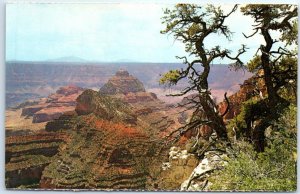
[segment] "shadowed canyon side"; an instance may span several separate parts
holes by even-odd
[[[40,132],[35,134],[18,136],[14,136],[6,137],[5,148],[6,149],[5,156],[5,180],[6,188],[18,188],[22,189],[29,188],[39,188],[39,184],[43,170],[48,165],[53,161],[55,155],[59,152],[61,148],[65,143],[69,141],[69,134],[61,132],[55,133]]]

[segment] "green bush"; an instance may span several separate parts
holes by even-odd
[[[260,100],[253,98],[252,98],[242,103],[242,105],[240,113],[227,124],[227,130],[229,134],[234,126],[235,127],[237,134],[238,137],[245,136],[245,133],[247,133],[247,126],[247,122],[251,122],[249,121],[254,120],[261,118],[264,118],[268,114],[265,101],[264,100]]]
[[[296,107],[292,105],[286,110],[278,120],[274,122],[274,126],[268,141],[268,146],[266,147],[264,152],[259,153],[255,152],[251,144],[244,141],[239,141],[234,145],[236,156],[231,158],[228,165],[222,171],[218,171],[211,175],[210,180],[213,184],[210,188],[212,190],[227,190],[250,191],[296,191],[296,187],[297,183],[296,178],[296,157],[297,142],[296,113]]]

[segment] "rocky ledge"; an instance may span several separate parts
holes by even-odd
[[[42,172],[47,165],[52,162],[53,157],[58,153],[62,145],[69,141],[69,135],[65,133],[48,133],[43,132],[32,135],[11,136],[6,138],[5,168],[5,183],[7,188],[15,188],[21,186],[24,188],[39,188],[39,181],[42,175]]]
[[[193,170],[188,179],[185,180],[181,185],[181,191],[207,191],[209,187],[211,184],[208,180],[209,175],[215,170],[219,170],[223,168],[227,163],[226,159],[228,159],[228,158],[227,154],[217,151],[209,151],[205,152],[204,157],[200,162],[197,167]]]
[[[182,150],[178,147],[171,147],[170,149],[168,162],[163,163],[161,167],[162,171],[159,177],[160,178],[158,182],[159,188],[170,190],[176,190],[179,188],[183,181],[187,179],[193,171],[196,166],[197,166],[198,162],[198,161],[197,157],[193,154],[187,152],[187,150]]]
[[[245,80],[243,84],[241,86],[240,84],[240,89],[235,93],[228,97],[228,98],[230,105],[229,111],[225,114],[224,118],[225,120],[229,120],[233,118],[240,113],[242,103],[248,100],[253,97],[257,97],[264,98],[266,95],[266,87],[264,82],[263,79],[258,79],[254,77],[250,77],[249,79]],[[227,102],[223,101],[218,106],[219,112],[223,113],[226,109],[228,105],[227,106]],[[263,76],[263,71],[260,71],[258,74],[259,78]]]

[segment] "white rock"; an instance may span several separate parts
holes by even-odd
[[[162,164],[162,169],[165,170],[169,169],[171,166],[172,165],[168,162]]]
[[[181,155],[180,158],[186,160],[188,160],[186,159],[190,156],[188,155]]]
[[[188,179],[184,181],[181,185],[181,190],[184,191],[199,191],[202,189],[206,190],[209,184],[207,184],[205,188],[202,188],[203,178],[201,180],[201,177],[205,177],[207,172],[218,167],[226,166],[227,162],[221,159],[226,158],[227,158],[227,155],[226,154],[222,154],[218,152],[213,151],[209,151],[204,154],[204,158],[193,171]],[[191,181],[189,180],[193,180],[190,185],[188,189],[187,187],[187,184]],[[194,177],[197,177],[195,180]],[[197,182],[198,179],[198,184]],[[200,180],[200,184],[199,182]]]
[[[173,160],[177,160],[179,158],[177,156],[173,156],[172,159]]]
[[[170,151],[169,154],[169,158],[171,158],[177,155],[177,152],[175,151]]]
[[[188,155],[188,154],[187,150],[182,150],[181,153],[183,155]]]
[[[175,146],[174,146],[170,148],[170,151],[174,151],[177,152],[181,150],[177,147]]]

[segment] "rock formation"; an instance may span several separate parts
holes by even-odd
[[[60,88],[55,92],[57,93],[52,94],[47,98],[42,98],[35,104],[30,106],[25,106],[22,110],[22,116],[32,116],[33,118],[33,123],[38,123],[50,121],[59,118],[63,113],[67,112],[72,111],[75,109],[76,103],[76,98],[83,92],[83,88],[82,88],[75,86],[66,86]]]
[[[183,181],[185,181],[190,175],[191,174],[198,163],[198,161],[197,157],[193,154],[188,153],[187,150],[182,150],[178,147],[171,147],[170,149],[168,162],[163,163],[161,167],[161,173],[159,177],[158,183],[157,183],[159,187],[160,188],[168,190],[175,190],[179,188]]]
[[[37,124],[44,124],[44,129],[39,129],[29,134],[25,133],[15,134],[6,139],[6,187],[11,188],[80,189],[92,189],[109,190],[114,189],[131,190],[135,189],[144,190],[179,190],[182,182],[188,183],[191,187],[182,186],[183,190],[189,190],[200,184],[202,180],[194,179],[194,175],[199,175],[199,170],[208,167],[203,165],[206,161],[215,161],[214,153],[205,156],[198,168],[199,158],[183,149],[185,141],[190,137],[188,135],[181,139],[178,144],[169,151],[170,146],[164,138],[171,132],[187,122],[190,112],[183,113],[184,108],[177,107],[163,102],[153,93],[146,91],[143,83],[124,70],[119,70],[113,77],[109,78],[112,74],[104,69],[96,67],[89,68],[92,73],[86,74],[81,74],[87,67],[81,66],[77,71],[75,78],[69,79],[76,83],[84,83],[94,87],[104,84],[98,92],[89,89],[85,91],[81,88],[73,86],[59,88],[55,93],[46,98],[21,105],[23,117],[31,119]],[[153,82],[157,82],[156,77],[144,72],[145,77]],[[141,66],[139,71],[135,71],[136,66],[130,71],[141,78]],[[63,73],[59,79],[53,81],[61,84],[65,77]],[[16,75],[16,84],[23,83]],[[64,67],[65,72],[73,71],[68,67]],[[41,83],[38,79],[33,83]]]
[[[104,86],[100,88],[100,92],[107,95],[123,94],[125,95],[129,93],[144,92],[145,92],[145,89],[142,83],[136,78],[130,75],[129,74],[126,70],[120,69],[112,78],[111,77],[105,85],[104,83]]]
[[[125,70],[120,70],[100,89],[100,93],[111,97],[120,99],[123,102],[130,104],[133,111],[139,117],[142,122],[138,122],[138,124],[144,127],[150,129],[154,133],[162,137],[181,125],[179,117],[180,117],[179,112],[183,111],[183,108],[171,108],[164,102],[157,98],[156,94],[149,92],[145,91],[143,84],[136,78],[132,76]]]
[[[26,186],[30,188],[38,188],[41,176],[44,169],[48,164],[52,162],[53,158],[59,151],[61,146],[68,141],[69,137],[67,133],[42,133],[44,132],[31,135],[26,135],[14,136],[6,137],[5,167],[5,175],[6,179],[5,183],[7,188],[15,188],[19,186]]]
[[[177,109],[172,110],[164,103],[157,98],[155,94],[140,90],[142,84],[135,85],[133,84],[127,90],[122,80],[135,83],[140,83],[137,79],[130,76],[128,72],[124,71],[119,71],[113,79],[113,87],[120,93],[103,93],[103,91],[112,91],[108,84],[98,92],[91,90],[84,91],[77,99],[77,104],[74,113],[66,113],[58,119],[50,122],[46,125],[46,131],[62,131],[71,130],[72,141],[66,145],[66,149],[58,154],[57,159],[48,165],[43,172],[40,183],[41,188],[115,189],[158,189],[164,187],[162,183],[157,183],[158,175],[156,171],[159,167],[168,147],[163,148],[163,137],[180,124],[178,120],[179,114]],[[185,172],[186,176],[192,171],[192,166],[190,170]],[[188,177],[183,175],[182,181]],[[183,169],[184,172],[184,164],[180,164]],[[178,181],[177,188],[180,186]]]
[[[75,122],[70,126],[66,127],[62,124],[62,128],[69,128],[69,133],[72,138],[63,151],[59,152],[55,160],[48,165],[43,172],[40,183],[40,188],[101,189],[145,189],[152,161],[160,157],[157,155],[160,143],[153,141],[153,136],[146,130],[142,127],[136,124],[137,120],[136,116],[128,104],[124,103],[120,99],[115,99],[92,90],[85,90],[77,99],[76,114],[69,115]],[[52,126],[58,121],[64,117],[60,117],[59,119],[52,122]],[[51,125],[47,128],[51,132]]]
[[[225,115],[224,117],[225,121],[231,119],[235,116],[239,114],[241,109],[242,103],[248,100],[252,97],[256,96],[257,97],[264,98],[266,94],[266,88],[263,79],[259,79],[254,76],[244,81],[244,83],[240,85],[240,89],[235,93],[228,97],[228,98],[230,105],[229,111]],[[226,109],[228,105],[227,106],[227,102],[224,101],[218,104],[218,106],[219,112],[223,113]],[[259,71],[261,72],[258,72],[258,76],[262,77],[263,73],[263,71]]]
[[[134,115],[126,105],[120,100],[115,98],[111,98],[100,93],[89,89],[85,91],[77,98],[77,103],[78,103],[75,110],[76,111],[78,115],[87,115],[91,113],[93,113],[99,117],[106,120],[120,122],[126,122],[132,124],[136,124],[136,119],[137,121],[136,115]]]
[[[204,157],[200,162],[197,167],[193,170],[189,177],[181,184],[181,191],[207,191],[209,187],[211,184],[208,180],[209,175],[215,170],[219,170],[223,168],[227,163],[226,159],[229,157],[224,153],[222,153],[218,151],[209,151],[205,152]]]

